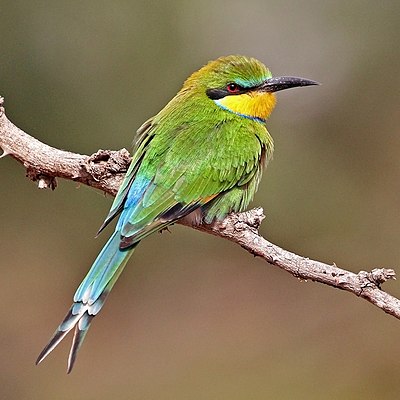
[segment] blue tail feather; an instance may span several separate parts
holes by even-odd
[[[68,313],[57,329],[49,342],[39,355],[36,364],[38,364],[59,344],[70,331],[74,329],[74,334],[69,356],[67,373],[71,372],[78,351],[86,335],[92,320],[100,311],[103,306],[108,295],[134,250],[135,246],[129,249],[123,250],[119,249],[120,235],[116,230],[103,248],[93,264],[90,270],[75,293],[74,301]]]

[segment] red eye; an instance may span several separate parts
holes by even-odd
[[[230,93],[239,93],[240,91],[239,86],[237,84],[233,83],[229,83],[226,88],[226,90]]]

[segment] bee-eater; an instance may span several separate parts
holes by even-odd
[[[275,92],[293,87],[315,85],[315,81],[294,77],[273,77],[268,69],[257,59],[234,55],[220,58],[207,64],[188,78],[179,92],[157,115],[149,119],[138,129],[134,145],[132,161],[109,212],[99,232],[112,220],[119,215],[115,230],[101,251],[74,295],[72,307],[37,360],[39,364],[73,328],[74,334],[68,360],[68,374],[73,367],[77,353],[84,339],[92,320],[101,310],[108,295],[139,242],[147,236],[164,228],[182,218],[187,218],[192,224],[207,223],[223,219],[228,213],[243,211],[252,199],[257,189],[264,167],[272,157],[273,141],[266,127],[266,122],[276,103]]]

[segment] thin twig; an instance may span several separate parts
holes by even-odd
[[[256,208],[246,212],[229,215],[222,221],[207,225],[190,226],[197,230],[227,239],[239,245],[251,253],[303,280],[309,280],[321,283],[350,292],[368,301],[389,314],[400,319],[400,300],[383,291],[380,286],[389,279],[395,279],[395,273],[392,269],[378,268],[369,272],[361,271],[357,274],[331,265],[305,258],[285,250],[267,240],[258,234],[258,229],[264,217],[262,208]],[[4,107],[4,99],[0,97],[0,146],[3,150],[2,158],[8,154],[26,167],[28,178],[38,182],[38,187],[56,189],[56,178],[62,178],[72,180],[101,190],[114,196],[129,165],[130,159],[128,151],[124,149],[119,151],[101,150],[90,156],[63,151],[44,144],[26,133],[17,127],[6,118]],[[188,222],[180,221],[185,226]]]

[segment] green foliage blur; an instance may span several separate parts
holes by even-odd
[[[228,54],[251,55],[266,63],[275,75],[295,75],[318,80],[323,85],[278,93],[278,106],[267,125],[275,140],[275,156],[266,173],[253,205],[263,206],[267,216],[260,231],[270,240],[299,254],[357,271],[382,266],[400,268],[400,88],[400,1],[234,1],[85,1],[81,2],[6,0],[0,2],[0,94],[5,97],[8,117],[18,126],[50,145],[88,155],[100,148],[129,148],[134,131],[145,120],[157,112],[179,89],[185,77],[211,59]],[[65,375],[68,339],[38,368],[33,362],[69,307],[74,292],[110,231],[93,239],[113,200],[91,189],[61,180],[56,191],[41,191],[24,177],[26,171],[11,158],[0,159],[0,252],[1,256],[0,399],[17,399],[230,399],[398,399],[400,364],[400,322],[350,294],[309,282],[301,282],[225,241],[177,226],[142,243],[116,286],[102,314],[94,321],[71,376]],[[388,282],[383,288],[400,297],[400,282]]]

